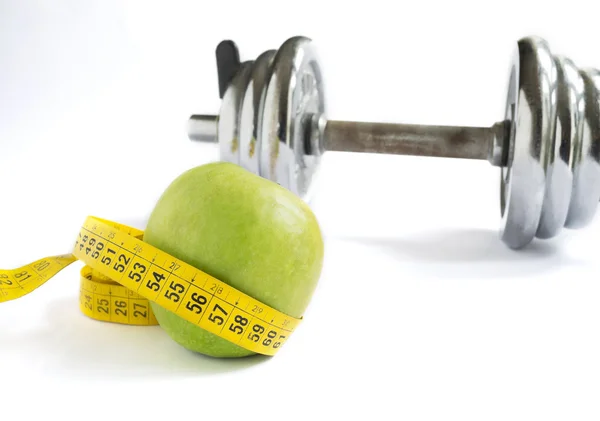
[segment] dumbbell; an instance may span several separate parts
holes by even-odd
[[[222,103],[219,115],[192,115],[188,121],[188,137],[193,140],[217,142],[220,148],[220,159],[238,164],[253,172],[278,183],[302,197],[307,195],[323,154],[326,150],[488,160],[493,165],[501,168],[500,202],[502,219],[499,237],[512,249],[521,249],[535,238],[547,239],[557,235],[564,227],[574,229],[588,225],[594,217],[600,196],[600,72],[595,69],[580,69],[568,58],[553,55],[546,40],[536,37],[521,38],[517,43],[510,74],[504,119],[488,127],[456,127],[338,121],[326,119],[322,73],[313,42],[307,37],[292,37],[277,50],[266,51],[253,61],[240,62],[238,49],[232,41],[221,41],[216,50],[219,90]]]

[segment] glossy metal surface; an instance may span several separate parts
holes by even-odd
[[[259,56],[253,64],[251,76],[246,87],[241,110],[240,131],[239,135],[240,145],[240,165],[250,171],[256,174],[261,174],[260,165],[261,135],[260,135],[263,119],[264,102],[273,59],[275,55],[275,50],[269,50]]]
[[[187,131],[189,139],[197,141],[208,142],[217,142],[218,140],[217,134],[218,130],[217,124],[218,120],[218,117],[214,115],[192,115],[189,119],[187,125]]]
[[[306,200],[319,164],[322,151],[322,133],[325,111],[323,85],[320,69],[314,47],[310,39],[303,37],[295,37],[286,41],[277,51],[271,50],[260,55],[255,61],[242,63],[224,92],[221,109],[218,119],[208,116],[191,116],[187,126],[189,139],[208,141],[218,140],[221,160],[239,164],[248,170],[280,184]],[[215,134],[214,125],[216,119],[219,128]]]
[[[548,142],[548,166],[546,186],[541,217],[536,235],[540,238],[551,238],[558,234],[566,222],[572,192],[573,178],[571,162],[577,151],[581,130],[580,109],[583,105],[582,98],[583,84],[577,69],[571,60],[562,57],[553,59],[556,69],[555,108],[555,118],[553,132]]]
[[[240,111],[245,91],[251,74],[252,66],[252,62],[247,62],[242,64],[225,93],[223,97],[218,122],[218,136],[221,160],[238,164],[240,160],[239,129],[240,131]]]
[[[307,197],[312,180],[315,175],[320,159],[320,154],[307,154],[307,141],[309,144],[314,116],[323,116],[325,112],[325,104],[321,71],[312,41],[304,37],[295,37],[286,41],[278,51],[273,62],[272,71],[264,103],[263,122],[261,133],[261,175],[284,186],[301,197]]]
[[[556,84],[556,71],[554,62],[547,46],[543,41],[531,37],[518,41],[517,56],[511,73],[511,85],[507,110],[511,113],[514,108],[513,129],[510,134],[507,168],[503,169],[502,208],[501,238],[510,248],[520,248],[529,243],[535,236],[540,220],[544,195],[549,152],[548,140],[551,137],[554,117],[553,106]]]
[[[572,228],[580,228],[587,225],[594,217],[600,197],[600,94],[600,71],[593,69],[586,69],[579,72],[583,80],[584,89],[583,98],[583,111],[581,111],[581,136],[577,144],[577,148],[572,161],[574,177],[573,193],[567,219],[567,227]]]
[[[600,73],[595,70],[581,71],[569,59],[553,56],[547,43],[539,38],[530,37],[519,41],[509,89],[506,117],[512,121],[508,145],[508,162],[502,173],[501,202],[502,217],[501,238],[509,247],[517,249],[529,244],[534,237],[547,239],[556,236],[564,226],[571,228],[579,228],[588,224],[594,217],[600,196],[600,102],[598,90]]]
[[[518,42],[517,55],[511,76],[511,91],[507,111],[513,114],[513,128],[511,132],[507,167],[503,171],[503,187],[501,238],[510,248],[520,248],[531,242],[538,230],[543,210],[550,212],[553,204],[544,200],[548,180],[552,180],[552,175],[561,175],[553,170],[557,150],[554,140],[556,112],[556,99],[558,83],[557,68],[548,46],[543,40],[536,38],[525,38]],[[553,183],[549,184],[551,191]]]

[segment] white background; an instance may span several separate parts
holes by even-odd
[[[95,322],[78,313],[78,262],[31,295],[0,307],[0,420],[34,419],[56,413],[66,419],[327,419],[482,420],[597,420],[600,416],[600,271],[598,223],[514,253],[499,241],[498,171],[486,162],[330,153],[325,157],[320,187],[312,204],[326,239],[326,259],[321,281],[300,328],[277,357],[222,361],[191,354],[174,343],[160,328],[135,328]],[[509,67],[517,39],[533,33],[547,38],[555,52],[566,53],[582,66],[600,65],[598,22],[600,9],[596,1],[445,1],[340,3],[320,1],[167,2],[67,1],[60,2],[1,0],[0,15],[0,267],[14,267],[46,255],[69,252],[78,227],[88,214],[111,218],[143,228],[154,202],[171,180],[188,168],[219,159],[215,147],[188,142],[184,126],[189,113],[214,113],[219,107],[213,49],[222,38],[235,39],[246,60],[296,34],[312,37],[318,45],[326,80],[330,118],[441,124],[489,125],[502,117]]]

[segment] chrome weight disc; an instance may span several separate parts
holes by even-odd
[[[252,65],[251,61],[242,64],[225,93],[222,100],[218,123],[218,138],[221,160],[237,164],[240,164],[240,111],[246,88],[251,75]]]
[[[517,249],[526,246],[534,237],[550,238],[558,234],[563,226],[575,228],[589,223],[594,215],[600,196],[600,168],[598,164],[600,155],[600,104],[598,100],[598,71],[580,71],[569,59],[553,57],[546,42],[538,38],[527,38],[520,40],[511,73],[505,118],[512,123],[508,143],[508,165],[502,169],[501,186],[501,209],[502,215],[501,238],[509,247]]]
[[[316,120],[324,118],[325,106],[322,75],[314,47],[310,39],[303,37],[294,37],[285,42],[278,51],[275,57],[264,103],[263,120],[261,131],[261,146],[260,165],[261,175],[282,185],[301,197],[306,198],[320,161],[320,154],[317,148],[313,148],[310,144]]]
[[[579,107],[582,102],[583,85],[577,69],[571,61],[565,58],[554,58],[556,72],[555,95],[554,125],[548,150],[548,162],[546,186],[540,221],[536,234],[537,238],[551,238],[558,234],[564,225],[566,220],[572,193],[573,177],[570,161],[577,153],[577,143],[580,135],[579,112]]]
[[[580,136],[577,143],[577,151],[572,160],[574,177],[573,193],[566,223],[567,228],[578,228],[586,226],[594,217],[600,197],[600,87],[600,71],[593,69],[580,71],[584,88],[582,104]]]
[[[263,117],[264,103],[268,81],[270,75],[272,64],[276,51],[269,50],[259,56],[254,63],[249,81],[246,87],[241,110],[240,133],[240,160],[239,164],[246,169],[256,174],[261,174],[260,167],[260,151],[261,147],[260,138],[260,133]]]

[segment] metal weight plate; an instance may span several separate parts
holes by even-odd
[[[547,171],[553,144],[547,140],[551,138],[554,124],[553,102],[555,97],[556,73],[555,63],[545,42],[538,38],[526,38],[519,41],[517,51],[512,70],[507,105],[507,116],[511,121],[508,160],[507,166],[502,169],[501,186],[501,204],[502,218],[500,234],[503,242],[513,249],[521,248],[530,243],[536,234],[540,221],[545,192]]]
[[[223,97],[218,122],[218,139],[220,151],[220,160],[239,164],[240,147],[239,142],[240,110],[246,87],[251,74],[252,62],[244,62],[232,80]]]
[[[573,176],[571,164],[575,160],[571,159],[577,155],[578,141],[581,131],[579,113],[583,98],[583,82],[576,67],[572,61],[566,58],[558,57],[554,59],[557,72],[554,127],[548,142],[548,160],[546,186],[541,217],[536,235],[537,238],[547,239],[556,236],[562,229],[566,221],[572,194]]]
[[[246,169],[256,174],[260,174],[260,155],[261,143],[260,132],[262,124],[265,96],[273,59],[276,53],[274,49],[260,55],[254,62],[250,78],[244,94],[241,111],[241,116],[239,134],[239,143],[240,151],[239,153],[240,165]]]
[[[285,42],[278,51],[273,61],[272,74],[268,85],[264,103],[263,122],[261,133],[260,167],[262,176],[274,181],[287,188],[299,196],[305,198],[309,195],[309,188],[314,177],[320,161],[320,154],[311,147],[311,135],[314,131],[314,121],[325,114],[325,105],[322,74],[314,47],[310,39],[303,37],[294,37]]]
[[[580,74],[583,80],[583,101],[585,108],[581,113],[581,138],[578,147],[578,152],[575,156],[573,162],[574,181],[572,197],[566,224],[567,228],[579,228],[588,224],[594,218],[600,197],[600,71],[591,70],[580,70]]]

